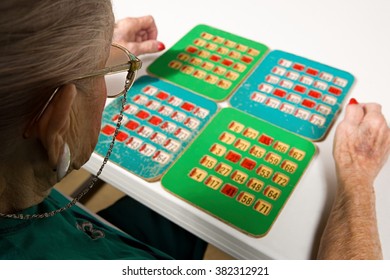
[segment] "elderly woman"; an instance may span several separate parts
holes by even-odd
[[[127,197],[101,214],[126,232],[119,231],[87,213],[52,190],[53,186],[71,171],[80,168],[89,158],[97,142],[106,97],[113,97],[124,93],[132,84],[136,71],[140,66],[140,61],[123,47],[111,44],[114,37],[115,42],[127,47],[136,54],[155,52],[165,47],[156,40],[157,30],[152,17],[147,17],[119,21],[115,26],[110,0],[2,0],[0,6],[0,152],[0,258],[5,259],[196,259],[202,258],[206,243]],[[346,118],[337,130],[334,153],[340,186],[340,191],[323,238],[319,258],[381,258],[381,253],[375,217],[373,181],[386,160],[389,152],[389,130],[378,105],[357,105],[348,106]],[[116,92],[106,87],[104,75],[121,70],[129,71],[122,92]],[[126,217],[111,214],[125,205],[128,209]],[[362,233],[351,239],[350,234],[356,231]],[[359,170],[362,166],[366,168],[364,173]]]
[[[155,52],[164,48],[163,44],[156,40],[157,29],[151,16],[122,20],[115,25],[110,0],[41,0],[37,1],[19,0],[6,0],[0,2],[1,17],[0,22],[0,150],[0,259],[137,259],[202,258],[206,243],[166,220],[134,201],[127,201],[128,206],[139,215],[151,222],[145,228],[135,228],[135,235],[143,239],[142,241],[105,225],[75,206],[71,208],[63,197],[57,193],[50,194],[52,187],[73,169],[79,169],[89,158],[95,147],[100,129],[103,108],[107,97],[116,96],[122,92],[112,92],[106,87],[104,75],[117,70],[128,71],[127,80],[123,82],[123,89],[131,87],[136,71],[141,65],[140,61],[123,47],[117,45],[111,46],[113,35],[116,42],[128,47],[137,54]],[[152,224],[159,229],[150,231],[146,230]]]

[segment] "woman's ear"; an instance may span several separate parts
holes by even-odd
[[[36,137],[39,138],[47,152],[50,166],[56,168],[58,162],[64,149],[65,142],[65,136],[70,127],[70,118],[73,104],[78,91],[74,84],[66,84],[61,87],[53,98],[40,118],[34,126],[35,126]]]

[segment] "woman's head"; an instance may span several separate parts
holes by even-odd
[[[73,149],[84,149],[74,138],[84,137],[79,132],[88,133],[91,125],[96,129],[104,103],[105,95],[105,86],[103,77],[91,78],[73,82],[76,78],[104,67],[110,46],[114,22],[110,0],[1,0],[0,5],[1,16],[0,21],[0,162],[8,159],[23,142],[23,135],[29,123],[42,108],[52,93],[57,87],[62,86],[60,90],[63,94],[70,90],[74,92],[71,102],[66,126],[69,130],[64,137],[74,142]],[[43,129],[54,128],[49,119],[36,129],[40,138]],[[90,150],[97,139],[91,139],[88,144]],[[49,143],[45,139],[40,139],[45,149]],[[91,135],[86,137],[98,137],[95,130]],[[83,156],[77,166],[85,160]],[[58,110],[65,109],[57,105]]]

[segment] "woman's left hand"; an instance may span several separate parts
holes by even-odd
[[[153,53],[164,50],[165,48],[164,44],[158,41],[157,40],[157,33],[158,35],[157,27],[154,20],[153,16],[142,16],[144,17],[132,18],[126,18],[118,21],[115,25],[113,37],[113,42],[123,46],[127,48],[131,52],[135,55],[139,55],[149,53]]]

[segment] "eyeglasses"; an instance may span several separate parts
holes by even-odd
[[[110,48],[110,52],[109,57],[104,68],[95,72],[81,76],[73,80],[74,81],[99,76],[105,76],[107,89],[107,98],[114,98],[122,95],[130,89],[134,82],[136,77],[137,72],[142,66],[142,61],[130,52],[125,48],[117,44],[112,43]],[[43,114],[53,98],[54,98],[60,87],[57,87],[52,94],[40,112],[36,115],[28,126],[26,132],[30,129],[30,127],[40,119]],[[124,86],[118,79],[118,78],[122,80],[122,75],[118,75],[121,77],[114,77],[109,82],[107,78],[108,75],[113,76],[124,72],[127,71],[127,73]]]
[[[110,50],[110,53],[104,69],[99,70],[93,73],[87,74],[75,79],[78,80],[98,76],[102,76],[113,75],[127,71],[127,74],[124,87],[121,86],[121,83],[108,83],[106,78],[107,90],[107,97],[112,98],[120,96],[127,92],[134,82],[137,72],[142,66],[141,60],[131,53],[125,48],[117,44],[112,43]]]

